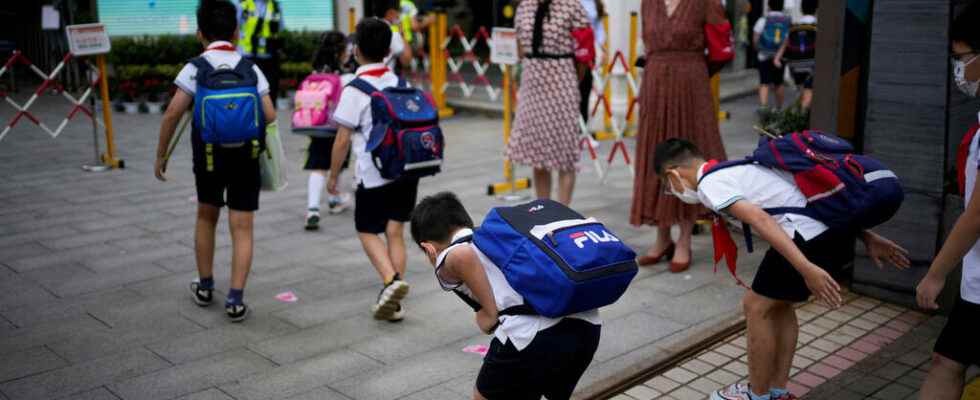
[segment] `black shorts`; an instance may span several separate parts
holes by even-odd
[[[261,183],[259,164],[258,159],[252,157],[252,150],[251,146],[246,145],[238,148],[229,148],[215,147],[214,158],[214,171],[207,171],[203,165],[195,166],[195,180],[198,202],[215,206],[220,208],[227,205],[229,209],[239,211],[257,211],[259,204],[259,194]]]
[[[799,69],[795,69],[791,68],[790,72],[795,84],[804,88],[805,89],[812,89],[812,85],[813,77],[812,69],[807,68]]]
[[[354,217],[356,230],[360,233],[380,234],[385,232],[387,225],[389,221],[406,222],[410,221],[417,197],[418,178],[407,178],[398,180],[377,188],[367,189],[360,185],[355,192],[355,208]]]
[[[316,137],[310,137],[310,142],[307,151],[307,158],[303,168],[306,170],[329,170],[331,166],[332,154],[333,146],[335,138],[333,137],[326,138]],[[349,162],[349,155],[350,151],[348,148],[348,154],[342,165],[342,169],[347,169]]]
[[[566,318],[556,325],[537,333],[532,342],[520,352],[509,342],[505,345],[495,338],[492,342],[476,381],[476,386],[481,395],[489,400],[538,400],[543,396],[549,400],[560,400],[569,399],[581,377],[591,362],[599,344],[601,327],[579,319]]]
[[[759,267],[752,284],[753,292],[771,299],[793,302],[804,302],[812,295],[801,274],[775,249],[771,248],[767,252]],[[798,233],[793,240],[805,256],[812,262],[829,273],[834,278],[839,280],[842,269],[854,258],[854,243],[856,236],[853,232],[830,229],[806,242]]]
[[[770,60],[760,61],[758,66],[760,85],[782,85],[784,82],[785,65],[778,68],[774,65],[774,59],[768,59]]]
[[[975,365],[980,365],[980,346],[976,346],[975,325],[980,318],[980,304],[975,304],[958,298],[948,318],[947,323],[936,342],[934,352],[966,366]]]

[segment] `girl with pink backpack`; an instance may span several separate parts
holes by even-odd
[[[342,66],[347,57],[346,37],[340,32],[332,31],[323,34],[313,59],[313,72],[303,80],[295,95],[294,101],[295,107],[292,119],[292,131],[296,134],[306,135],[310,137],[304,169],[311,171],[308,183],[308,201],[305,227],[306,231],[319,229],[321,196],[324,191],[327,172],[330,167],[332,149],[337,126],[331,118],[340,96],[343,85],[353,79],[352,74],[342,72]],[[344,211],[351,205],[351,195],[345,192],[336,196],[329,195],[327,201],[329,214],[338,214]],[[342,168],[347,169],[349,163],[345,160]]]

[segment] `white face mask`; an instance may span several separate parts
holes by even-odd
[[[976,60],[979,55],[976,55],[968,61],[957,60],[953,60],[953,64],[954,80],[959,90],[969,97],[977,97],[978,86],[980,86],[980,81],[970,81],[965,78],[965,70],[967,66]]]
[[[674,187],[672,181],[668,181],[669,188],[672,194],[678,198],[681,201],[687,204],[700,204],[700,200],[697,194],[697,192],[687,187],[680,178],[679,174],[675,175],[681,182],[683,190],[682,192],[678,192]]]

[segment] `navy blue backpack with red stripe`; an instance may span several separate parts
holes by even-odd
[[[904,192],[898,177],[878,160],[861,154],[855,154],[852,146],[846,141],[834,135],[817,131],[804,131],[785,135],[778,138],[762,138],[756,150],[745,159],[720,163],[704,173],[701,179],[714,172],[730,166],[754,163],[791,173],[797,186],[807,199],[805,207],[782,207],[764,209],[771,215],[791,213],[810,217],[823,223],[831,228],[853,230],[869,229],[887,221],[899,210],[904,198]]]

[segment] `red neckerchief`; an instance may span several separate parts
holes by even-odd
[[[384,67],[365,71],[357,74],[358,77],[363,76],[369,76],[378,78],[382,76],[386,73],[390,71],[388,67]]]
[[[714,254],[713,261],[715,274],[717,271],[717,264],[723,258],[725,258],[728,269],[738,284],[744,287],[747,287],[736,274],[738,249],[727,227],[725,220],[720,215],[715,214],[713,218],[712,229],[712,235],[714,247]],[[702,176],[708,171],[718,164],[718,160],[708,160],[702,167],[700,176]]]
[[[237,51],[237,48],[235,46],[228,44],[221,44],[223,45],[218,45],[213,47],[209,47],[205,49],[205,52],[210,51]]]

